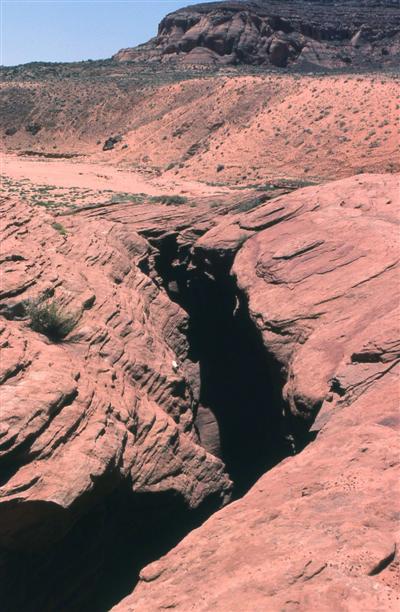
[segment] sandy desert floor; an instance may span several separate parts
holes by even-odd
[[[185,194],[189,196],[203,196],[229,193],[230,189],[226,187],[208,185],[194,180],[177,180],[172,177],[146,178],[137,171],[124,169],[110,164],[90,162],[63,160],[40,160],[3,154],[1,158],[0,166],[1,174],[14,181],[29,180],[34,184],[53,186],[68,189],[75,188],[96,191],[109,191],[151,195],[166,194]]]

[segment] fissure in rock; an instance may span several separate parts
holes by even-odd
[[[250,317],[245,297],[239,293],[233,279],[229,273],[231,261],[222,261],[210,267],[191,258],[189,244],[179,244],[177,232],[148,238],[154,249],[151,257],[141,263],[142,270],[164,286],[171,299],[179,303],[189,314],[189,330],[190,358],[200,364],[201,389],[197,420],[200,443],[223,460],[234,484],[234,498],[243,495],[263,473],[293,452],[293,425],[287,415],[282,397],[283,376],[277,363],[266,351],[259,333]],[[60,540],[46,549],[2,553],[5,580],[0,589],[2,608],[6,612],[21,608],[27,611],[46,610],[101,612],[108,610],[134,589],[141,568],[165,554],[188,533],[219,508],[220,499],[209,499],[197,510],[189,511],[185,502],[174,493],[146,494],[133,493],[129,482],[115,482],[112,473],[108,482],[97,485],[108,490],[107,494],[99,495],[99,503],[83,513],[76,508],[60,517]],[[53,508],[41,510],[52,520]],[[82,516],[74,522],[74,514]]]
[[[192,259],[188,247],[179,245],[176,234],[170,234],[151,242],[157,247],[157,254],[154,259],[154,266],[171,299],[179,303],[189,314],[189,340],[192,360],[200,363],[201,390],[197,422],[201,443],[209,450],[222,458],[234,484],[234,496],[238,497],[245,493],[263,473],[304,445],[305,431],[302,425],[293,421],[282,397],[284,376],[278,363],[266,350],[260,333],[250,317],[245,296],[238,291],[234,279],[230,276],[231,259],[217,261],[212,265],[206,264],[199,258]]]

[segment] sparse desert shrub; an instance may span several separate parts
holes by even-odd
[[[126,203],[124,202],[142,203],[144,199],[144,198],[143,194],[138,194],[122,192],[117,192],[112,195],[110,199],[110,203]]]
[[[55,222],[51,224],[53,228],[54,229],[60,233],[60,235],[65,236],[67,236],[67,232],[65,228],[61,223]]]
[[[57,202],[53,201],[48,201],[38,200],[34,199],[33,203],[36,205],[41,206],[47,208],[53,208],[57,206]]]
[[[259,197],[255,197],[243,201],[235,208],[235,212],[247,212],[251,210],[264,203],[266,199]]]
[[[57,300],[54,299],[50,301],[40,301],[30,302],[27,306],[27,312],[31,329],[45,335],[54,342],[60,342],[73,330],[77,323],[78,317],[64,311]]]
[[[186,204],[187,202],[187,198],[183,196],[175,195],[162,195],[158,196],[153,196],[151,199],[152,202],[165,204],[168,205],[177,205]]]

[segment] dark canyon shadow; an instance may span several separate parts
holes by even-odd
[[[190,282],[192,296],[190,336],[193,355],[200,361],[201,375],[201,390],[200,403],[210,409],[218,421],[220,436],[221,456],[234,483],[235,498],[243,495],[262,474],[291,453],[282,397],[283,381],[279,365],[267,354],[260,334],[249,317],[246,301],[236,294],[233,280],[228,277],[223,281],[216,282],[205,275]]]
[[[61,539],[47,548],[44,540],[39,550],[32,550],[0,551],[0,609],[5,612],[106,612],[134,589],[141,569],[170,550],[191,530],[198,526],[219,507],[220,499],[212,499],[195,511],[190,512],[181,498],[172,492],[144,494],[133,494],[129,483],[123,483],[93,508],[74,525],[69,528]]]
[[[180,304],[189,314],[189,329],[188,334],[192,361],[199,361],[201,376],[200,405],[210,410],[218,422],[221,456],[234,483],[234,497],[241,497],[261,475],[285,458],[303,447],[306,442],[306,428],[293,420],[287,410],[282,397],[284,375],[279,364],[267,351],[263,343],[261,334],[250,317],[245,297],[238,292],[234,279],[230,276],[231,258],[214,262],[193,261],[189,251],[177,243],[176,234],[171,234],[150,240],[158,252],[154,261],[155,267],[171,299]]]

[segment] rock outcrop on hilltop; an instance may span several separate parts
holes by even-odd
[[[399,255],[396,212],[399,184],[397,177],[367,175],[300,191],[284,196],[221,224],[204,235],[194,246],[196,265],[217,282],[222,270],[231,268],[239,305],[234,316],[245,307],[266,351],[282,367],[284,407],[287,418],[311,424],[317,437],[301,453],[280,463],[260,479],[245,497],[220,511],[163,558],[143,569],[136,590],[115,609],[139,612],[169,609],[206,611],[279,610],[398,610],[398,551],[396,540],[399,495],[398,416],[399,330]],[[299,441],[299,424],[292,440]]]
[[[309,70],[313,69],[393,67],[400,62],[400,6],[391,0],[365,0],[361,2],[350,0],[336,3],[325,0],[244,0],[200,4],[181,9],[166,16],[160,23],[157,36],[145,44],[135,48],[122,49],[112,58],[118,61],[149,61],[175,62],[187,64],[224,65],[246,64]]]

